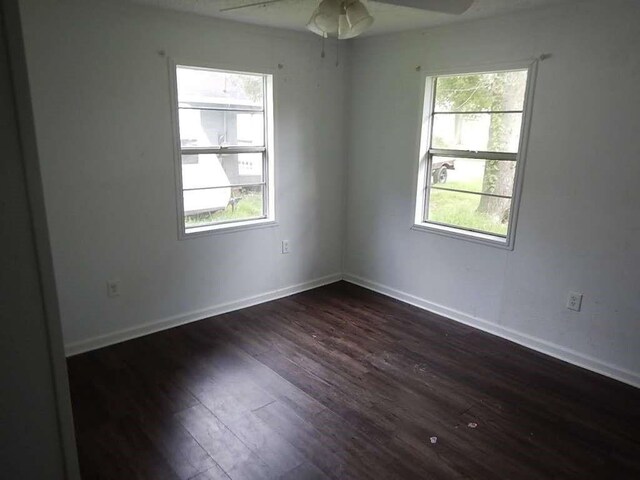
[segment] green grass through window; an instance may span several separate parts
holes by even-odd
[[[208,212],[185,216],[185,224],[186,228],[192,228],[200,226],[208,225],[219,222],[224,222],[236,220],[246,220],[263,217],[263,198],[261,194],[249,194],[239,198],[234,208],[230,203],[225,209],[214,212]]]
[[[436,222],[463,228],[475,230],[501,236],[506,236],[508,228],[508,223],[498,216],[488,215],[477,211],[482,196],[433,189],[430,196],[428,220]],[[473,190],[477,182],[469,181],[457,181],[453,178],[444,185],[444,187],[466,190]]]

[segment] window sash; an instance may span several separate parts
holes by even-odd
[[[524,110],[484,110],[482,111],[435,111],[430,114],[433,115],[470,115],[493,114],[511,114],[524,113]]]
[[[473,144],[466,144],[470,140],[466,138],[460,148],[456,148],[456,145],[449,142],[451,139],[436,137],[436,127],[444,125],[438,122],[441,120],[445,120],[447,116],[476,117],[483,115],[491,119],[496,115],[499,119],[501,115],[505,121],[509,119],[505,117],[516,115],[519,116],[520,122],[519,134],[523,123],[524,111],[504,112],[492,111],[490,112],[441,112],[431,112],[429,116],[430,132],[430,148],[441,150],[449,150],[474,151]],[[491,150],[490,153],[498,153],[517,154],[519,146],[519,137],[516,145],[510,145],[512,139],[505,138],[503,145],[498,146],[499,150]],[[441,142],[434,142],[435,138],[440,138]],[[444,144],[442,144],[442,140],[444,140]],[[517,118],[512,119],[517,121]]]
[[[498,69],[494,71],[462,72],[453,74],[437,75],[430,76],[433,80],[431,87],[432,89],[431,95],[432,103],[430,106],[430,114],[461,114],[468,113],[472,114],[495,113],[524,113],[527,105],[527,96],[530,76],[532,72],[531,66],[523,68],[518,67],[510,69]],[[489,74],[501,72],[519,72],[527,71],[527,88],[524,95],[522,107],[521,109],[488,111],[484,110],[476,111],[470,111],[466,112],[463,110],[449,111],[436,109],[436,96],[439,88],[438,84],[441,78],[480,74]]]
[[[436,115],[483,114],[487,115],[498,114],[518,113],[522,114],[521,131],[525,121],[526,95],[522,110],[486,111],[474,111],[470,112],[456,111],[436,111],[436,100],[438,76],[434,76],[431,85],[431,91],[428,117],[429,121],[428,132],[428,141],[426,155],[426,162],[423,198],[422,223],[438,225],[466,232],[504,238],[510,236],[510,231],[504,236],[481,230],[429,220],[429,200],[431,190],[447,191],[509,199],[509,212],[513,211],[517,185],[514,185],[514,190],[511,196],[506,196],[468,191],[460,189],[443,188],[432,185],[432,169],[433,157],[465,158],[490,161],[491,160],[518,162],[522,138],[519,139],[518,151],[514,152],[506,152],[461,150],[437,148],[433,148],[433,133]],[[513,182],[517,181],[517,175]]]
[[[429,219],[429,206],[430,190],[434,190],[454,192],[499,198],[510,200],[509,211],[513,210],[516,185],[515,184],[513,194],[508,196],[457,189],[438,187],[433,185],[432,166],[434,156],[454,158],[472,158],[476,160],[493,160],[512,161],[517,162],[517,158],[518,154],[504,154],[496,152],[478,152],[450,150],[430,149],[427,153],[427,159],[425,171],[426,177],[424,183],[422,223],[441,225],[460,230],[505,238],[506,236],[499,235],[489,232],[435,221]],[[514,158],[496,158],[496,156],[501,157],[507,155]]]
[[[475,234],[479,234],[491,237],[501,238],[502,239],[506,239],[508,235],[504,235],[471,228],[472,227],[466,227],[458,225],[449,224],[432,220],[430,220],[426,223],[443,227],[446,227],[450,229],[458,230]]]
[[[210,190],[229,188],[243,188],[257,186],[261,186],[266,188],[267,182],[256,182],[254,183],[234,184],[219,186],[201,187],[187,188],[183,188],[183,192],[193,191]]]
[[[270,195],[268,178],[269,173],[268,169],[269,165],[267,147],[261,147],[257,150],[253,149],[239,148],[223,148],[215,149],[196,149],[190,148],[181,150],[181,155],[190,154],[223,153],[227,154],[246,153],[254,153],[257,151],[262,151],[263,182],[224,185],[224,186],[185,188],[181,180],[182,193],[190,191],[209,190],[228,188],[239,188],[255,186],[262,186],[263,197],[262,216],[249,219],[233,220],[227,220],[201,225],[197,227],[187,227],[184,222],[184,217],[186,217],[184,210],[182,206],[183,228],[186,233],[193,228],[198,228],[229,223],[236,223],[251,220],[268,218],[269,214],[269,195]],[[220,150],[215,152],[208,150]]]
[[[511,213],[513,209],[513,204],[514,196],[505,196],[471,191],[446,188],[442,188],[431,185],[432,176],[430,172],[431,170],[431,158],[430,158],[427,166],[428,170],[426,184],[425,182],[424,198],[423,223],[434,225],[441,226],[475,234],[479,234],[506,239],[508,236],[509,232],[505,235],[495,233],[454,224],[446,223],[429,219],[429,205],[430,191],[433,190],[445,191],[476,195],[481,197],[485,196],[497,198],[503,198],[510,201],[509,204],[509,212]]]
[[[240,220],[227,220],[197,225],[199,226],[187,227],[185,225],[184,229],[187,234],[202,231],[203,228],[212,227],[223,225],[237,224],[243,222],[250,222],[258,220],[262,220],[268,218],[264,213],[262,216],[249,218]]]
[[[428,73],[422,77],[426,88],[421,91],[422,109],[419,119],[420,123],[418,149],[418,175],[416,183],[418,188],[415,192],[415,212],[412,230],[432,233],[448,237],[510,250],[514,248],[523,185],[524,167],[527,157],[527,149],[530,133],[533,97],[537,75],[539,59],[535,60],[500,64],[489,68],[485,65],[477,68],[463,68],[456,71],[444,71]],[[500,72],[512,72],[527,71],[523,105],[508,105],[504,110],[518,109],[514,113],[522,113],[522,122],[520,126],[520,135],[517,149],[510,152],[487,152],[462,150],[454,150],[456,146],[433,149],[433,114],[443,114],[445,108],[436,109],[436,89],[439,78],[453,76]],[[494,199],[504,203],[509,202],[509,216],[506,234],[489,232],[455,225],[450,225],[427,219],[429,211],[428,206],[429,195],[436,193],[436,189],[431,192],[433,156],[467,159],[512,161],[514,166],[513,190],[509,193],[513,197],[504,200]],[[460,114],[469,112],[458,111],[450,113]],[[467,149],[473,150],[475,146],[471,145]],[[484,228],[483,224],[478,224],[479,228]]]
[[[243,222],[261,220],[268,218],[267,214],[265,213],[263,208],[263,215],[261,216],[252,217],[240,220],[235,219],[227,220],[223,220],[216,222],[205,223],[194,226],[189,227],[185,226],[184,228],[186,233],[190,233],[191,230],[199,231],[203,228],[211,227],[214,226],[225,225]],[[266,192],[263,192],[263,203],[266,198]]]
[[[184,147],[180,148],[181,155],[218,154],[231,154],[254,153],[267,153],[267,146],[217,146],[215,147]]]
[[[259,220],[268,218],[268,186],[267,182],[262,182],[256,183],[238,185],[234,185],[214,187],[195,188],[189,189],[183,189],[183,196],[184,192],[204,190],[211,190],[227,188],[239,188],[257,186],[262,187],[262,214],[259,216],[241,219],[233,219],[210,222],[189,227],[184,224],[184,220],[188,215],[183,214],[183,227],[186,233],[192,230],[197,230],[208,227],[213,226]]]
[[[511,199],[513,195],[502,195],[490,193],[485,193],[474,191],[467,190],[463,189],[456,189],[452,188],[440,187],[432,185],[430,188],[433,190],[437,190],[444,191],[461,193],[470,194],[481,196],[485,196],[489,197],[507,199]]]
[[[432,156],[455,158],[466,158],[482,160],[518,161],[518,153],[508,152],[472,151],[474,150],[462,150],[444,149],[430,148],[427,153]]]
[[[271,158],[273,154],[273,131],[274,127],[273,102],[273,73],[251,73],[262,76],[263,94],[263,101],[261,105],[243,107],[209,106],[200,103],[179,102],[179,93],[176,78],[178,68],[200,68],[185,65],[172,63],[173,75],[173,90],[175,123],[174,130],[176,141],[176,173],[179,181],[178,198],[180,227],[180,238],[215,231],[215,227],[224,226],[233,228],[235,223],[238,227],[257,221],[271,219],[273,214],[273,190],[274,185]],[[264,144],[256,146],[225,146],[181,147],[179,114],[180,110],[205,110],[223,111],[234,113],[242,113],[261,114],[263,120]],[[225,186],[194,188],[184,188],[182,167],[182,156],[188,155],[224,154],[231,155],[245,153],[262,153],[262,182],[232,184]],[[187,226],[185,221],[184,196],[186,192],[197,190],[212,190],[224,188],[241,188],[244,187],[261,187],[262,193],[262,215],[248,218],[223,220],[195,226]],[[242,71],[221,70],[213,68],[201,67],[202,69],[230,73],[250,73]]]
[[[178,109],[183,110],[196,110],[219,111],[224,111],[244,113],[264,113],[265,111],[264,107],[248,108],[218,107],[196,106],[180,106],[179,104]]]

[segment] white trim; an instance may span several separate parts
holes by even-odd
[[[259,219],[255,220],[249,220],[233,222],[229,224],[225,224],[209,226],[188,228],[183,239],[187,240],[204,236],[207,236],[219,234],[227,234],[240,231],[264,228],[280,226],[277,222],[267,219]]]
[[[269,291],[265,293],[243,298],[207,308],[176,315],[121,330],[65,345],[65,353],[67,357],[114,344],[171,328],[196,321],[274,300],[336,282],[342,279],[342,275],[337,273],[305,282]]]
[[[640,374],[553,343],[517,331],[433,302],[356,275],[336,273],[313,280],[199,310],[177,315],[73,343],[65,344],[65,353],[68,357],[196,321],[285,297],[342,280],[351,283],[477,329],[491,334],[576,366],[592,371],[633,386],[640,388]]]
[[[524,185],[524,177],[526,162],[529,150],[529,140],[533,115],[535,88],[537,81],[539,60],[535,59],[528,67],[528,75],[520,137],[520,143],[517,156],[516,171],[514,181],[514,190],[511,205],[508,234],[509,235],[507,243],[512,251],[515,247],[515,243],[517,230],[517,224]]]
[[[441,77],[462,75],[471,74],[495,73],[512,70],[526,70],[534,63],[540,61],[541,57],[531,57],[517,60],[501,62],[489,62],[473,64],[466,64],[449,66],[445,68],[429,68],[421,71],[423,81],[428,77]]]
[[[364,278],[356,275],[344,273],[343,280],[382,294],[461,323],[513,342],[549,356],[603,375],[636,387],[640,388],[640,374],[567,348],[514,330],[439,304],[434,303],[416,296]]]
[[[415,224],[410,227],[411,231],[426,232],[444,236],[458,240],[472,242],[513,251],[513,247],[506,243],[506,238],[478,232],[470,231],[442,224],[430,223],[422,222],[424,223]],[[463,235],[461,231],[465,232]]]
[[[226,229],[230,233],[258,227],[254,224],[262,223],[266,226],[274,226],[276,221],[276,209],[275,194],[276,190],[275,177],[276,162],[275,157],[275,134],[276,116],[274,98],[276,94],[276,69],[264,67],[256,67],[245,68],[241,66],[222,63],[215,65],[205,61],[184,62],[168,56],[170,103],[174,150],[174,164],[178,236],[178,240],[187,240],[195,236],[199,237],[219,233]],[[233,221],[193,228],[185,228],[182,168],[182,158],[183,150],[180,139],[177,79],[177,70],[180,67],[215,71],[226,73],[237,73],[262,75],[264,79],[264,100],[263,105],[264,129],[263,166],[263,171],[266,193],[266,197],[263,208],[267,215],[263,218]],[[265,194],[263,189],[263,199]]]
[[[527,71],[527,82],[522,113],[522,119],[514,180],[514,188],[513,195],[510,201],[510,215],[507,236],[503,239],[497,236],[493,236],[488,233],[473,232],[453,226],[445,226],[425,220],[425,214],[428,209],[428,189],[431,183],[431,155],[424,148],[424,140],[420,139],[418,157],[418,177],[414,182],[416,186],[415,197],[414,220],[411,230],[437,234],[509,250],[513,250],[515,246],[516,227],[524,181],[524,171],[528,149],[528,144],[532,118],[534,92],[537,76],[539,59],[499,64],[482,67],[477,66],[471,67],[450,68],[443,71],[428,71],[422,73],[421,78],[422,107],[420,120],[421,136],[427,135],[427,149],[431,149],[431,141],[433,126],[433,116],[435,97],[433,78],[450,76],[454,75],[481,74],[518,70]],[[423,122],[427,104],[429,121],[427,132],[425,132]]]

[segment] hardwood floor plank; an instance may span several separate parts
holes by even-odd
[[[90,433],[85,431],[82,435],[78,435],[79,451],[81,458],[91,458],[90,466],[85,462],[81,462],[82,477],[86,480],[91,479],[110,479],[121,478],[142,479],[175,480],[179,479],[167,461],[148,438],[134,419],[122,418],[104,425]]]
[[[312,463],[332,479],[367,479],[376,478],[368,471],[370,467],[357,462],[345,461],[344,456],[332,443],[331,438],[327,437],[316,429],[307,421],[283,404],[276,402],[260,409],[254,413],[269,426],[292,444]]]
[[[204,472],[217,466],[215,462],[211,457],[188,432],[176,418],[167,416],[161,419],[142,423],[141,428],[152,443],[162,455],[180,479],[187,480],[200,473]]]
[[[118,479],[332,479],[479,479],[568,479],[640,479],[640,391],[450,320],[342,281],[314,290],[147,336],[69,359],[69,375],[83,478]]]
[[[218,466],[216,466],[191,478],[190,480],[230,480],[230,477]]]
[[[304,462],[304,457],[295,447],[279,434],[268,426],[257,416],[253,413],[249,413],[226,424],[231,431],[239,438],[269,466],[274,475],[279,476],[295,468]]]
[[[241,480],[247,478],[265,479],[274,477],[270,467],[253,452],[218,419],[204,406],[196,406],[177,414],[178,419],[191,434],[232,480]]]
[[[279,480],[328,480],[328,477],[320,470],[311,463],[306,462],[293,469],[279,477]]]

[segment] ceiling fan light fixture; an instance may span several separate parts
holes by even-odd
[[[326,33],[319,28],[316,24],[315,19],[318,12],[317,8],[312,15],[306,26],[307,29],[316,34],[322,37],[326,37]]]
[[[329,36],[336,37],[341,40],[353,38],[359,35],[365,31],[373,24],[374,20],[365,6],[358,0],[322,0],[318,7],[314,12],[306,26],[307,29],[316,34],[325,38]]]
[[[339,0],[323,0],[313,14],[307,26],[308,29],[321,36],[334,35],[334,36],[338,34],[338,28],[339,18],[342,8],[342,2]]]
[[[345,14],[339,15],[338,28],[338,39],[343,40],[355,37],[355,35],[349,23]]]
[[[372,26],[374,19],[369,13],[365,6],[358,0],[356,0],[346,6],[346,19],[348,22],[353,33],[352,37],[358,36]]]

